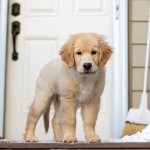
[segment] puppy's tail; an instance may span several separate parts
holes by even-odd
[[[48,105],[45,111],[43,116],[44,122],[45,132],[47,133],[49,129],[49,115],[50,109],[50,105]]]

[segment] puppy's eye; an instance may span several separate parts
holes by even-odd
[[[91,53],[93,55],[95,55],[97,53],[94,49]]]
[[[75,53],[78,55],[82,55],[82,53],[83,52],[79,51]]]

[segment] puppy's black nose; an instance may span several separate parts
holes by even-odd
[[[84,69],[87,70],[91,69],[92,65],[92,63],[84,63],[83,66]]]

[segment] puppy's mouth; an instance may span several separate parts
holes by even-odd
[[[96,71],[86,70],[82,70],[84,71],[78,73],[83,74],[92,74],[96,73]]]

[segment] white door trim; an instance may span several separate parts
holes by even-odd
[[[0,137],[3,137],[3,132],[4,116],[4,100],[5,90],[4,92],[5,88],[5,73],[6,67],[5,69],[6,63],[5,64],[6,60],[6,49],[7,33],[7,20],[8,4],[8,0],[0,0]]]
[[[128,0],[123,0],[125,1],[119,0],[114,0],[114,4],[113,13],[114,11],[113,20],[114,27],[113,32],[114,32],[113,37],[114,46],[113,67],[113,112],[112,119],[113,117],[112,124],[112,137],[115,138],[119,138],[125,122],[126,116],[128,109]]]

